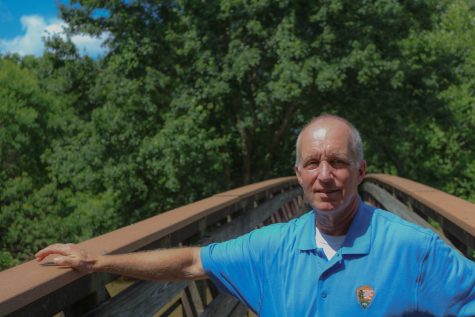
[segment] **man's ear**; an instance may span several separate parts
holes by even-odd
[[[297,177],[299,183],[302,187],[302,181],[301,172],[298,165],[295,165],[294,168],[295,173]]]
[[[358,184],[360,184],[363,180],[366,174],[366,161],[364,160],[362,160],[358,169]]]

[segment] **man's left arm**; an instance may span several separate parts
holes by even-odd
[[[428,252],[422,263],[418,296],[419,311],[424,312],[433,312],[441,316],[475,316],[475,263],[466,258],[456,250],[449,246],[438,237],[434,235],[430,242]]]

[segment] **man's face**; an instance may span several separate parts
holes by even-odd
[[[350,129],[346,124],[339,120],[332,118],[323,118],[308,126],[302,133],[300,140],[300,159],[295,168],[298,179],[307,200],[315,210],[325,212],[343,212],[350,208],[357,198],[357,187],[365,175],[366,162],[362,161],[358,167],[352,150],[350,146]]]

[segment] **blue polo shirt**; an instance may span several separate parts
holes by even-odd
[[[287,223],[274,224],[254,231],[235,239],[201,248],[201,261],[206,272],[219,287],[238,298],[252,310],[262,316],[475,316],[475,264],[448,246],[431,231],[405,221],[391,213],[360,203],[359,207],[342,247],[332,259],[328,261],[321,250],[317,249],[315,239],[315,213],[312,211]]]

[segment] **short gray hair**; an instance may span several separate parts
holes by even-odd
[[[295,165],[297,166],[299,163],[301,158],[300,155],[300,141],[302,133],[305,129],[314,123],[323,119],[330,118],[338,120],[342,122],[347,125],[350,129],[350,147],[356,161],[357,166],[359,167],[361,163],[364,159],[364,154],[362,140],[359,131],[347,120],[341,117],[334,115],[328,114],[325,114],[312,118],[301,130],[298,135],[296,142],[296,158]]]

